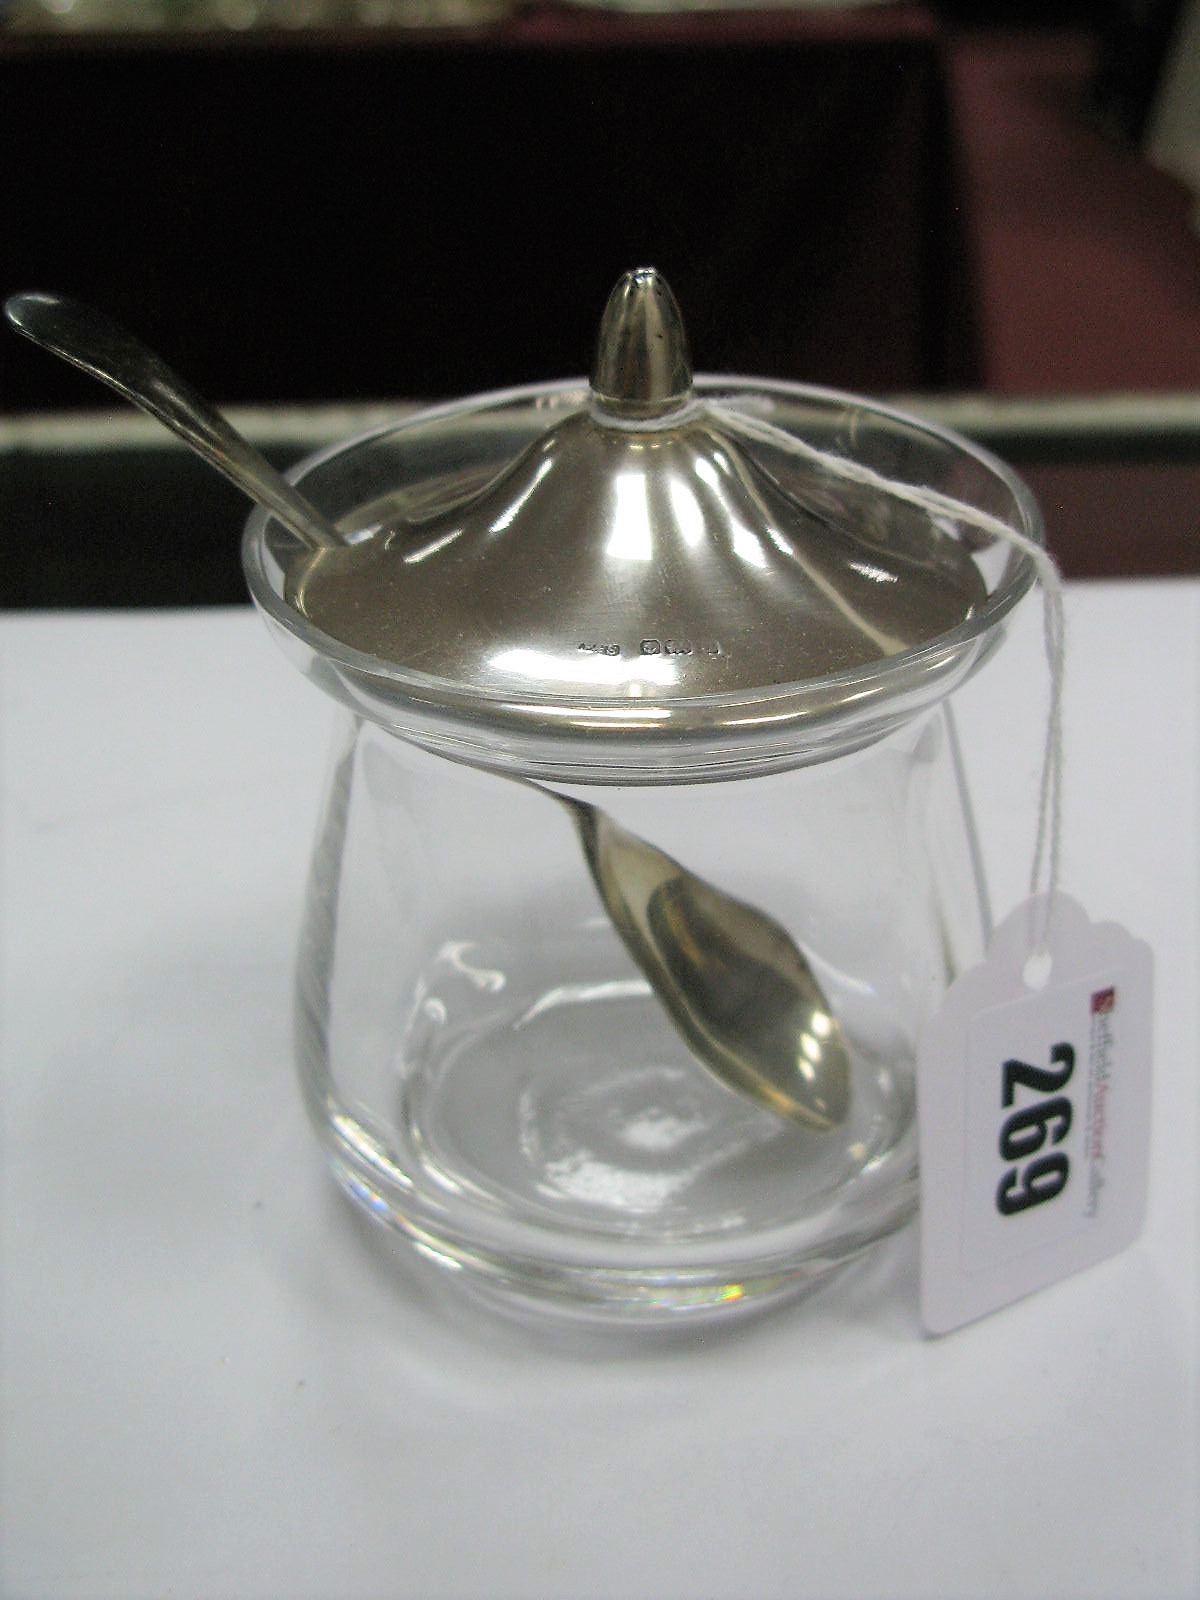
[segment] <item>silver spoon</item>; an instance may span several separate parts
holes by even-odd
[[[850,1101],[850,1062],[843,1031],[803,954],[780,925],[766,914],[718,890],[590,804],[555,793],[574,818],[591,874],[608,914],[631,955],[695,1056],[721,1082],[781,1116],[812,1130],[831,1131],[845,1121]],[[65,298],[43,293],[22,293],[5,301],[6,316],[17,331],[100,380],[164,424],[257,503],[269,510],[311,551],[345,545],[340,533],[240,435],[210,403],[179,379],[154,353],[104,315]]]

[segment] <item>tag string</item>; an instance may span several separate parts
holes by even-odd
[[[1037,826],[1030,882],[1030,897],[1037,897],[1044,881],[1045,899],[1035,899],[1034,923],[1031,932],[1031,958],[1047,955],[1061,868],[1063,757],[1062,706],[1065,669],[1065,627],[1062,580],[1056,561],[1042,545],[989,513],[929,487],[914,485],[888,478],[860,462],[822,450],[760,418],[729,408],[738,426],[812,462],[830,474],[917,507],[933,517],[946,518],[979,529],[1006,543],[1031,559],[1042,591],[1044,648],[1049,671],[1050,696],[1039,789]]]

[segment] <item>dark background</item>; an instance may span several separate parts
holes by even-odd
[[[686,309],[699,365],[872,388],[972,384],[979,372],[966,320],[969,301],[937,27],[918,7],[888,7],[846,17],[634,18],[541,9],[477,32],[149,38],[52,47],[11,37],[0,59],[0,139],[22,172],[7,198],[0,282],[47,286],[98,302],[164,345],[200,387],[227,400],[435,397],[583,371],[610,284],[628,267],[651,261],[665,273]],[[8,339],[0,356],[5,409],[105,402]]]
[[[883,394],[1070,395],[1200,389],[1200,253],[1182,187],[1149,166],[1138,146],[1179,5],[1128,4],[1028,7],[885,5],[852,10],[641,18],[537,4],[480,29],[97,36],[0,31],[0,142],[6,169],[0,291],[48,287],[95,303],[125,321],[214,399],[276,404],[430,398],[585,371],[599,312],[619,272],[649,261],[663,269],[682,303],[699,368],[786,377]],[[241,597],[230,523],[242,514],[237,498],[175,452],[40,444],[31,416],[113,406],[108,392],[6,332],[0,335],[0,411],[11,420],[0,457],[8,604],[176,603]],[[1072,444],[1031,468],[1062,560],[1074,572],[1198,570],[1199,456],[1079,463]],[[153,546],[186,495],[191,555],[167,559]],[[94,560],[96,528],[106,529],[106,564]]]

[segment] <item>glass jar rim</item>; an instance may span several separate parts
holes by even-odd
[[[675,695],[665,692],[635,700],[613,696],[500,691],[440,678],[365,653],[322,632],[285,598],[282,563],[272,551],[296,549],[294,538],[266,511],[256,507],[247,521],[241,548],[250,595],[282,643],[324,687],[359,713],[420,744],[478,765],[577,782],[696,781],[802,764],[869,743],[955,689],[1000,642],[1003,621],[1034,581],[1033,560],[1011,546],[1002,569],[979,608],[951,630],[904,652],[823,676],[716,693]],[[838,390],[774,379],[696,375],[697,399],[761,400],[859,415],[924,437],[954,455],[970,459],[1010,495],[1020,533],[1043,545],[1043,523],[1031,491],[1003,461],[958,433],[886,404]],[[487,392],[432,406],[327,446],[301,460],[286,475],[298,484],[384,439],[531,406],[560,416],[587,404],[588,381],[577,378]]]

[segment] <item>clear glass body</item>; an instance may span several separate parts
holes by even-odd
[[[800,1128],[714,1078],[691,1052],[616,932],[586,865],[573,816],[550,789],[447,761],[343,712],[311,878],[299,971],[297,1052],[308,1106],[340,1180],[355,1200],[480,1287],[579,1314],[662,1321],[757,1304],[807,1287],[903,1223],[916,1207],[915,1046],[921,1023],[961,964],[980,955],[987,917],[948,713],[940,706],[852,756],[754,779],[689,786],[589,787],[573,791],[723,890],[771,914],[803,950],[844,1028],[852,1060],[850,1115],[833,1133]]]
[[[1004,619],[1032,581],[1028,557],[952,518],[939,520],[976,563],[986,598],[957,626],[922,645],[837,673],[733,682],[719,692],[689,692],[684,671],[631,697],[574,688],[582,635],[538,647],[545,681],[506,683],[511,638],[492,662],[467,624],[460,670],[368,654],[321,631],[295,602],[293,579],[307,552],[261,510],[247,524],[243,558],[252,595],[283,648],[339,706],[339,730],[309,888],[298,971],[297,1054],[308,1109],[341,1183],[360,1204],[479,1291],[570,1315],[664,1324],[762,1305],[816,1283],[902,1224],[916,1208],[915,1052],[920,1028],[959,969],[981,955],[989,924],[947,698],[1002,638]],[[826,1132],[789,1120],[703,1065],[620,928],[580,819],[600,815],[782,930],[814,977],[849,1052],[846,1116]],[[485,484],[555,423],[588,405],[587,387],[575,383],[476,397],[367,434],[305,462],[296,476],[354,544]],[[1011,471],[963,439],[855,397],[785,384],[698,378],[699,396],[899,480],[936,489],[1040,539],[1038,510]],[[825,482],[778,450],[770,464],[779,481],[884,547],[906,537],[903,507],[835,478]],[[521,556],[501,576],[504,593],[526,597],[547,575]],[[618,621],[629,606],[618,561],[601,584]]]

